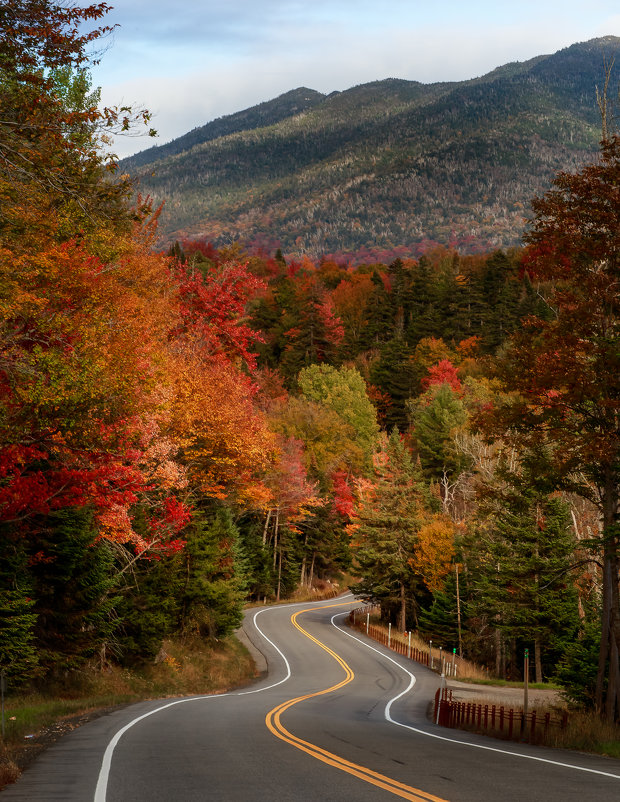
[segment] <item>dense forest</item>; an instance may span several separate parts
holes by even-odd
[[[297,589],[351,577],[353,591],[380,604],[384,619],[455,649],[501,676],[518,678],[524,648],[533,650],[536,679],[555,678],[573,700],[618,717],[620,618],[618,588],[619,398],[620,311],[618,302],[620,138],[604,137],[598,159],[574,173],[561,173],[550,191],[533,202],[534,218],[523,247],[469,255],[441,247],[391,262],[286,259],[281,252],[215,246],[205,239],[180,239],[166,254],[156,248],[158,210],[131,201],[131,189],[99,147],[107,131],[149,118],[126,110],[98,112],[86,69],[86,48],[104,29],[81,35],[74,24],[104,16],[104,6],[64,9],[40,0],[18,0],[0,20],[10,44],[0,53],[2,117],[0,121],[0,384],[0,666],[14,687],[114,662],[130,666],[154,659],[169,632],[218,638],[237,627],[246,601],[278,601]]]
[[[490,73],[468,81],[426,84],[398,79],[381,80],[326,95],[301,87],[253,108],[207,123],[168,143],[148,149],[123,161],[122,168],[137,180],[140,191],[165,204],[160,221],[160,241],[166,245],[180,238],[208,238],[218,247],[235,241],[268,243],[288,254],[391,262],[396,256],[417,258],[435,244],[469,252],[484,252],[519,245],[533,197],[547,191],[556,171],[577,169],[597,151],[600,127],[595,91],[604,84],[604,57],[608,57],[614,82],[618,74],[612,58],[620,46],[620,39],[606,36],[524,62],[503,65]]]

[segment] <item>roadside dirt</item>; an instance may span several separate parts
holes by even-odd
[[[0,791],[7,785],[16,781],[24,770],[36,759],[39,754],[50,746],[63,736],[80,726],[103,715],[107,714],[126,705],[121,705],[112,707],[102,708],[71,716],[57,721],[52,725],[36,733],[30,738],[24,739],[23,744],[11,744],[8,748],[0,745]]]

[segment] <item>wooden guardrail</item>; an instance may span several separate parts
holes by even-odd
[[[502,705],[464,702],[452,700],[452,690],[445,688],[437,690],[435,695],[434,714],[433,720],[441,726],[453,728],[468,729],[512,740],[526,741],[532,743],[544,741],[551,728],[565,729],[568,722],[568,715],[565,711],[561,716],[552,716],[550,712],[541,714],[534,710],[526,714],[523,710],[508,708]]]

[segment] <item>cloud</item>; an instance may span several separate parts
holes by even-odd
[[[176,14],[167,0],[133,0],[122,5],[123,25],[101,67],[94,74],[94,82],[102,86],[104,103],[133,102],[151,109],[163,143],[215,118],[255,105],[301,85],[327,93],[389,76],[425,82],[461,80],[476,77],[510,61],[522,61],[597,35],[620,33],[620,15],[608,14],[599,26],[594,13],[587,27],[567,13],[557,15],[554,26],[540,24],[553,6],[569,9],[575,3],[536,3],[526,0],[508,14],[505,4],[490,3],[488,18],[480,19],[486,3],[468,4],[444,0],[440,20],[434,6],[406,0],[391,0],[391,13],[379,17],[376,4],[363,0],[315,0],[311,3],[292,0],[228,0],[227,4],[209,2],[181,3]],[[154,144],[151,140],[123,139],[116,144],[119,155],[126,155]]]

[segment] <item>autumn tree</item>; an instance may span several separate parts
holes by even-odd
[[[149,113],[124,107],[98,109],[98,94],[91,93],[87,70],[94,46],[113,29],[104,25],[88,30],[89,25],[97,24],[111,8],[105,2],[82,6],[43,0],[15,0],[0,7],[0,38],[3,44],[0,54],[0,202],[11,208],[36,199],[39,207],[70,216],[66,228],[73,233],[80,229],[91,229],[94,221],[103,217],[128,220],[125,201],[128,187],[124,180],[107,181],[104,174],[115,166],[114,158],[101,148],[106,132],[130,131],[138,119],[148,123]],[[12,226],[11,213],[5,216],[5,225]]]
[[[603,566],[602,629],[595,704],[610,720],[620,715],[620,602],[618,580],[620,477],[620,300],[617,283],[620,265],[620,139],[615,135],[602,142],[600,158],[576,174],[559,173],[550,192],[533,202],[534,217],[526,240],[528,246],[523,266],[534,279],[547,283],[550,318],[530,317],[514,338],[508,353],[502,360],[499,368],[507,388],[516,392],[511,402],[502,409],[498,417],[518,443],[548,442],[553,451],[553,467],[558,481],[596,503],[600,511],[601,531],[597,544]]]

